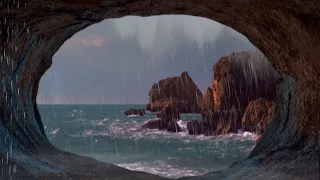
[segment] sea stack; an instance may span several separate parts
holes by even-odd
[[[201,109],[200,105],[203,97],[202,93],[187,72],[183,72],[180,76],[173,77],[169,77],[161,80],[153,85],[149,92],[149,103],[145,109],[154,112],[161,111],[166,105],[171,104],[175,108],[179,110],[180,113],[200,113]]]
[[[213,70],[212,91],[209,86],[203,98],[201,108],[202,119],[203,121],[201,125],[194,122],[189,122],[188,126],[189,134],[194,134],[194,132],[210,135],[217,135],[231,133],[236,133],[238,129],[243,129],[251,132],[255,132],[259,131],[259,134],[263,133],[264,126],[272,120],[272,109],[271,107],[275,98],[276,90],[276,82],[279,77],[279,75],[262,53],[258,51],[253,52],[242,52],[232,53],[227,56],[223,57],[213,65]],[[255,120],[256,122],[251,125],[248,121],[251,121],[256,115],[254,107],[267,103],[269,105],[263,106],[263,115],[258,115],[266,120]],[[243,117],[244,113],[247,116]],[[200,129],[194,130],[197,128],[202,128]]]
[[[154,112],[159,112],[157,115],[158,120],[152,120],[147,122],[143,127],[144,128],[164,130],[165,129],[171,132],[180,132],[181,129],[177,123],[180,117],[180,113],[201,113],[201,107],[200,107],[203,96],[201,92],[197,86],[187,72],[183,72],[180,76],[173,77],[169,77],[161,80],[153,85],[149,92],[149,103],[145,109]]]

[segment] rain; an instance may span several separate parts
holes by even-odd
[[[271,66],[269,60],[244,36],[230,28],[209,19],[182,15],[142,17],[130,16],[114,19],[108,19],[80,31],[67,40],[53,56],[51,65],[51,48],[57,40],[47,40],[47,35],[36,35],[33,22],[20,21],[9,15],[29,9],[27,1],[9,0],[0,0],[0,7],[8,17],[0,17],[0,72],[2,76],[0,83],[0,122],[1,164],[1,178],[16,180],[18,175],[31,172],[38,175],[42,173],[57,174],[66,179],[71,179],[64,165],[59,163],[61,157],[66,164],[77,162],[77,156],[72,155],[46,156],[48,144],[51,151],[60,150],[95,159],[89,162],[103,162],[105,173],[112,171],[112,164],[129,170],[147,172],[154,175],[174,179],[187,176],[197,176],[225,169],[247,158],[265,131],[275,109],[275,83],[279,75]],[[273,173],[280,169],[294,177],[288,167],[279,165],[264,170]],[[38,88],[38,80],[37,68],[52,65],[42,77]],[[283,175],[279,173],[272,176],[280,179]],[[263,173],[256,176],[263,179]],[[30,66],[30,62],[38,64]]]
[[[165,177],[175,178],[192,175],[199,175],[226,168],[235,162],[244,159],[254,147],[256,135],[250,132],[231,133],[217,136],[193,135],[188,134],[187,123],[191,120],[201,121],[201,113],[182,113],[178,123],[182,131],[177,133],[173,133],[154,129],[142,129],[143,124],[151,120],[158,119],[155,112],[148,112],[143,116],[124,116],[124,111],[131,109],[144,109],[149,101],[149,90],[155,83],[158,93],[165,97],[160,80],[165,78],[178,76],[183,72],[187,72],[203,94],[208,86],[212,87],[212,66],[225,56],[231,61],[230,54],[245,51],[252,51],[254,60],[242,68],[247,79],[251,79],[252,74],[260,75],[261,69],[268,65],[268,61],[260,62],[264,55],[260,52],[242,35],[230,28],[208,19],[188,16],[156,16],[147,18],[135,17],[126,17],[119,19],[106,20],[98,24],[93,25],[76,34],[67,41],[54,56],[52,66],[41,79],[37,100],[40,112],[47,136],[56,147],[78,154],[91,157],[103,162],[110,163],[132,170],[144,171]],[[191,85],[187,78],[183,78],[179,83],[182,87]],[[226,94],[233,94],[232,82],[228,82]],[[202,100],[200,94],[195,91],[194,96],[199,104]],[[257,82],[258,77],[253,77],[253,84]],[[173,103],[174,99],[170,94],[169,100]],[[184,96],[183,101],[187,102],[189,98]],[[268,71],[262,75],[268,75]],[[242,55],[240,53],[239,63]]]

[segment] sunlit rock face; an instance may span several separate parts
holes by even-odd
[[[272,178],[276,173],[280,180],[292,177],[311,179],[318,179],[318,169],[317,165],[320,148],[320,90],[320,65],[319,61],[320,53],[320,2],[316,0],[296,1],[297,0],[279,1],[262,0],[258,1],[237,0],[220,0],[216,1],[198,0],[129,0],[107,1],[58,0],[52,1],[31,0],[27,1],[0,1],[0,56],[1,60],[0,71],[1,76],[0,83],[0,147],[1,155],[5,160],[7,152],[11,163],[17,163],[17,155],[25,155],[29,160],[20,157],[16,173],[13,179],[71,179],[86,179],[100,178],[105,179],[131,179],[136,177],[140,179],[161,179],[153,176],[124,170],[86,158],[81,158],[73,154],[63,153],[50,157],[48,152],[54,149],[50,144],[44,133],[40,117],[36,107],[36,99],[39,80],[52,63],[52,56],[68,38],[77,32],[92,24],[108,18],[115,18],[127,15],[138,15],[145,16],[165,14],[182,14],[200,16],[215,20],[231,27],[243,34],[258,48],[267,56],[277,71],[281,73],[282,79],[277,82],[275,105],[273,119],[249,157],[250,159],[261,158],[258,162],[250,165],[251,160],[236,165],[222,173],[207,175],[208,179],[227,178],[233,179]],[[265,171],[270,167],[280,167],[275,171]],[[5,166],[3,170],[8,170],[13,166]],[[254,174],[249,168],[254,168]]]
[[[269,123],[270,123],[272,119],[274,102],[272,101],[268,101],[268,100],[264,98],[260,98],[258,99],[250,102],[246,109],[242,119],[242,129],[245,131],[255,132],[259,135],[263,134],[264,130]]]
[[[257,51],[258,52],[244,52],[232,53],[229,55],[221,58],[218,62],[213,65],[213,83],[214,109],[215,111],[222,110],[227,110],[234,106],[240,109],[245,109],[250,101],[258,99],[260,97],[265,98],[269,100],[274,100],[276,93],[276,80],[280,77],[263,54]]]
[[[213,89],[210,87],[208,87],[203,97],[203,99],[201,105],[201,113],[211,112],[214,111],[214,100]]]
[[[260,98],[266,99],[266,101],[274,101],[276,93],[276,82],[280,76],[271,65],[261,52],[257,51],[255,52],[237,52],[221,58],[218,62],[213,65],[213,90],[209,86],[202,102],[201,111],[204,129],[203,133],[207,135],[224,135],[230,133],[236,133],[241,129],[252,132],[256,132],[256,127],[261,121],[255,120],[253,127],[249,127],[249,122],[253,117],[254,106],[252,105],[247,108],[248,104]],[[246,109],[247,109],[244,125],[242,122],[242,117]],[[261,127],[258,134],[262,134],[262,131]],[[257,118],[266,118],[259,115]],[[271,121],[272,114],[269,120]],[[199,125],[194,123],[194,125]]]
[[[183,72],[180,76],[173,77],[169,77],[161,80],[153,85],[149,92],[149,105],[147,105],[147,110],[154,111],[158,111],[160,110],[169,104],[172,104],[173,108],[178,109],[180,113],[199,113],[201,109],[200,106],[203,95],[197,86],[187,72]]]

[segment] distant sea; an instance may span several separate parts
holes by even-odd
[[[189,135],[186,131],[186,120],[201,120],[200,114],[183,114],[180,121],[178,122],[184,131],[179,133],[172,133],[164,131],[144,129],[140,128],[146,121],[156,118],[156,113],[147,112],[144,117],[136,116],[127,117],[122,113],[131,108],[145,108],[145,105],[38,105],[39,109],[47,136],[52,143],[57,147],[61,149],[81,155],[92,157],[100,161],[111,163],[132,170],[143,171],[159,175],[165,177],[176,178],[184,176],[190,176],[199,175],[227,168],[233,163],[237,161],[242,160],[248,155],[254,146],[254,141],[255,135],[247,132],[243,132],[238,134],[231,134],[224,136],[208,137],[200,135],[196,136]]]

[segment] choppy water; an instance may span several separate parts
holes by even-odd
[[[187,132],[173,133],[155,130],[141,129],[142,124],[148,120],[156,117],[155,113],[148,113],[142,117],[128,117],[124,116],[123,112],[131,108],[144,108],[146,105],[39,105],[39,109],[44,125],[47,136],[54,145],[61,149],[76,153],[82,155],[93,157],[101,161],[111,163],[133,170],[144,171],[166,177],[177,178],[177,177],[199,175],[204,174],[210,171],[220,170],[226,168],[235,162],[244,159],[250,152],[254,145],[253,139],[256,137],[249,133],[233,134],[215,137],[195,136],[188,135]],[[187,120],[196,119],[201,120],[200,114],[190,114],[188,115],[182,115],[182,119]],[[180,119],[179,123],[183,130],[186,128],[186,122]]]

